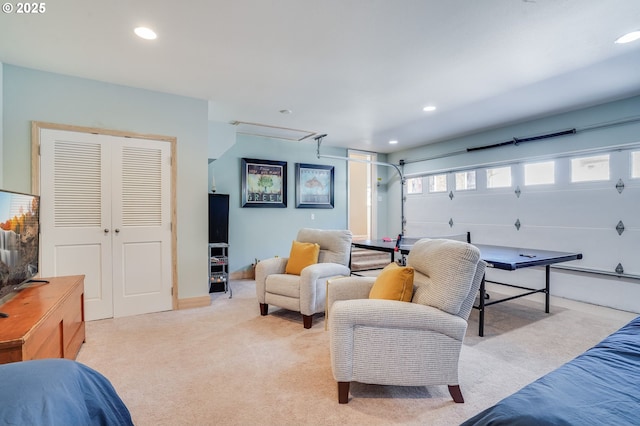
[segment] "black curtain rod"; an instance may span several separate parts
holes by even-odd
[[[571,129],[562,131],[524,138],[513,138],[512,140],[494,144],[477,147],[467,148],[466,151],[469,152],[487,149],[499,147],[509,145],[518,145],[519,143],[528,142],[546,139],[561,136],[563,136],[576,133],[576,128]]]

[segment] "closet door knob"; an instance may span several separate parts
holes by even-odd
[[[117,228],[115,230],[116,235],[117,234],[121,231]]]
[[[108,234],[109,233],[109,229],[107,228],[105,228],[104,231],[105,234]]]

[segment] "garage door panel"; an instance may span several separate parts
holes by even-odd
[[[531,225],[546,225],[552,222],[556,226],[577,227],[607,227],[611,222],[611,211],[621,212],[623,207],[622,200],[614,188],[601,188],[590,190],[575,190],[549,191],[524,194],[520,199],[520,220]],[[603,209],[604,204],[607,208]]]

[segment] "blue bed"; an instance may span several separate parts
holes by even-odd
[[[133,425],[130,413],[109,381],[98,372],[80,363],[64,359],[45,359],[12,363],[0,365],[0,425],[60,425],[71,426],[108,425],[112,426]]]
[[[617,425],[640,425],[640,316],[581,355],[501,401],[464,422],[462,426],[481,425]]]

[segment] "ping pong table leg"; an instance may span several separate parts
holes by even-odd
[[[485,288],[485,276],[484,274],[480,285],[479,306],[479,336],[483,338],[484,332],[484,320],[485,298],[486,293]]]
[[[550,265],[546,265],[545,272],[545,280],[546,285],[545,290],[546,288],[545,297],[545,313],[549,313],[550,309]]]

